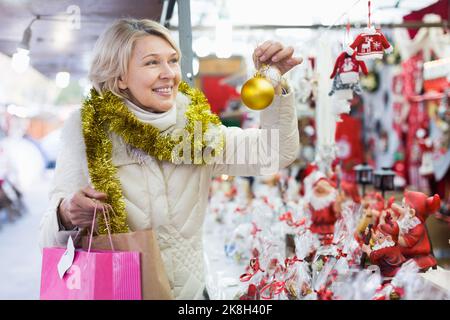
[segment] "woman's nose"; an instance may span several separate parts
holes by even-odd
[[[168,63],[163,63],[161,69],[162,69],[160,74],[160,78],[165,79],[171,79],[175,77],[175,72]]]

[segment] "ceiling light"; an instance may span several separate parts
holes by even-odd
[[[64,88],[65,88],[69,85],[70,81],[70,73],[68,72],[59,72],[56,74],[55,83],[56,81],[56,86],[63,89]]]
[[[24,73],[27,69],[29,65],[30,59],[29,54],[28,56],[29,51],[24,49],[18,48],[16,53],[13,54],[11,62],[11,65],[14,71],[18,73]]]

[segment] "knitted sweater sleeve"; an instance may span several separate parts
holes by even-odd
[[[387,53],[391,53],[393,51],[393,47],[391,45],[387,40],[384,35],[385,34],[380,33],[380,37],[381,43],[382,45],[385,50],[383,50]]]
[[[341,53],[337,58],[335,62],[334,68],[331,75],[330,74],[330,79],[332,79],[336,76],[338,68],[342,65],[342,61],[344,57],[345,53]]]
[[[366,75],[368,75],[368,70],[366,64],[365,65],[364,61],[361,61],[357,60],[357,62],[362,72]]]

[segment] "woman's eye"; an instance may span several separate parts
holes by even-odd
[[[178,63],[178,58],[173,58],[175,59],[171,59],[170,62],[173,63]]]
[[[151,60],[147,62],[146,65],[154,65],[158,64],[158,61],[154,60]]]

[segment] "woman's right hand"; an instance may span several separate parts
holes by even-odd
[[[58,208],[58,213],[62,223],[66,229],[72,229],[75,227],[83,228],[87,227],[91,227],[92,224],[94,211],[96,206],[98,211],[102,210],[104,204],[102,201],[106,200],[107,196],[105,193],[99,192],[89,186],[87,186],[67,198],[63,199]]]

